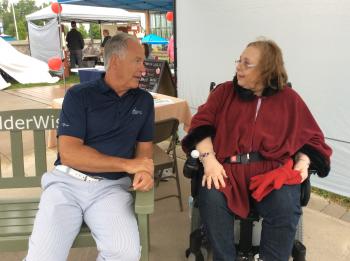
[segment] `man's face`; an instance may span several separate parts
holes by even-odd
[[[139,43],[129,40],[128,45],[126,49],[125,54],[119,57],[119,56],[114,55],[114,59],[115,67],[113,66],[115,70],[116,82],[117,85],[120,86],[121,90],[125,90],[135,88],[137,88],[142,74],[145,70],[144,63],[144,51],[142,47]]]

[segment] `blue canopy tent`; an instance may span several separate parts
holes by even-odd
[[[6,41],[13,41],[17,39],[9,35],[4,34],[0,34],[0,37]]]
[[[161,12],[171,11],[174,9],[173,0],[58,0],[59,3],[66,4],[73,4],[82,5],[97,6],[112,7],[116,7],[129,10],[142,10],[163,11]]]
[[[169,42],[168,40],[159,36],[152,34],[150,34],[146,36],[142,39],[142,43],[149,44],[160,44],[165,45],[163,44],[168,44]]]

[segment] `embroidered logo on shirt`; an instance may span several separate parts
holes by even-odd
[[[64,123],[62,123],[62,127],[69,127],[71,125]]]
[[[132,115],[141,115],[144,113],[140,110],[137,110],[135,107],[132,111]]]

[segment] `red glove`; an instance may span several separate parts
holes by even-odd
[[[278,168],[260,175],[255,176],[250,179],[249,189],[253,191],[252,196],[255,199],[259,202],[274,189],[280,189],[284,184],[289,185],[300,184],[302,178],[299,171],[293,170],[293,160],[289,159],[284,165]]]

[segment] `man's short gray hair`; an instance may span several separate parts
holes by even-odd
[[[120,57],[125,56],[127,47],[127,43],[129,39],[133,41],[138,42],[138,39],[132,35],[130,35],[126,33],[121,32],[119,33],[108,40],[104,48],[104,64],[105,70],[108,70],[110,59],[111,58],[113,54],[115,54]]]

